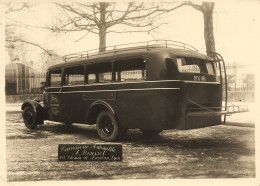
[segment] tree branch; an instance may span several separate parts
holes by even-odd
[[[31,3],[25,2],[24,2],[21,4],[22,5],[17,7],[13,6],[18,4],[16,3],[12,3],[10,2],[6,4],[7,8],[7,11],[6,9],[5,14],[7,14],[19,11],[25,9],[29,9],[29,8],[33,6],[29,4]]]
[[[151,11],[145,14],[144,14],[137,16],[130,17],[123,19],[125,20],[129,20],[140,19],[148,17],[160,12],[164,12],[164,13],[172,11],[181,7],[188,4],[186,3],[188,2],[182,2],[181,4],[172,8],[168,9],[162,9],[155,7],[154,10]],[[144,11],[146,9],[139,9],[138,12]]]
[[[203,9],[201,5],[198,5],[191,2],[187,2],[186,6],[187,5],[190,6],[197,10],[201,12],[203,12]]]
[[[161,25],[166,24],[168,23],[161,23],[151,28],[148,28],[144,30],[128,30],[120,31],[112,30],[108,30],[107,33],[135,33],[148,32],[149,35],[150,33],[151,32],[155,30],[161,26]]]
[[[89,33],[89,31],[81,37],[78,39],[74,41],[77,42],[81,40],[86,37]]]
[[[113,20],[109,21],[106,22],[107,27],[109,27],[113,26],[117,24],[121,24],[123,22],[129,21],[136,22],[137,20],[140,22],[144,21],[144,19],[148,19],[149,18],[150,20],[154,19],[158,19],[160,15],[161,15],[179,8],[188,4],[190,3],[188,2],[181,2],[180,4],[174,7],[168,9],[164,8],[159,8],[159,6],[155,6],[150,8],[146,8],[144,7],[144,3],[142,3],[139,5],[134,5],[133,3],[129,3],[129,4],[126,11],[123,11],[124,13],[121,17]],[[132,16],[129,15],[135,12],[139,13],[137,17],[136,14]],[[129,24],[133,24],[134,26],[134,23],[127,23]],[[150,21],[153,22],[155,21]]]
[[[50,56],[52,55],[51,51],[46,49],[46,48],[43,47],[39,44],[31,42],[21,39],[17,38],[18,39],[5,39],[6,42],[15,43],[16,42],[20,42],[32,45],[37,47],[43,50],[44,51]]]
[[[107,28],[117,24],[125,19],[125,17],[131,12],[129,11],[133,4],[134,3],[129,3],[127,8],[123,15],[118,19],[117,20],[113,20],[112,22],[106,24],[107,26]]]
[[[88,14],[85,12],[81,12],[77,11],[74,7],[73,9],[70,5],[64,5],[57,3],[55,3],[56,5],[68,11],[80,16],[84,18],[86,18],[90,20],[91,20],[97,24],[99,23],[99,21],[97,17],[93,17],[93,15]]]

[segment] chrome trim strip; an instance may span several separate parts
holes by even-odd
[[[156,81],[137,81],[129,82],[131,81],[125,82],[121,82],[105,83],[96,83],[81,85],[77,85],[73,86],[67,85],[56,87],[47,87],[50,88],[55,88],[70,87],[77,87],[92,86],[107,85],[122,84],[127,84],[142,83],[149,83],[164,82],[179,82],[184,80],[158,80]]]
[[[81,85],[67,85],[56,87],[49,87],[46,89],[55,88],[65,88],[69,87],[67,88],[74,87],[83,87],[94,86],[111,85],[124,84],[128,84],[145,83],[149,83],[166,82],[177,82],[194,83],[199,83],[204,84],[202,83],[211,84],[219,84],[219,82],[213,82],[205,81],[207,82],[201,81],[193,81],[177,80],[159,80],[155,81],[142,81],[126,82],[121,82],[105,83],[97,83]]]
[[[143,89],[124,89],[108,90],[99,90],[83,91],[75,91],[59,92],[45,92],[48,93],[79,93],[83,92],[81,93],[94,92],[109,92],[124,91],[134,91],[139,90],[137,91],[153,90],[177,90],[181,88],[145,88]]]
[[[203,81],[182,81],[185,83],[193,83],[206,84],[221,84],[219,82],[215,82]]]

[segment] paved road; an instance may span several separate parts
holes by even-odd
[[[129,130],[124,140],[120,143],[123,147],[123,162],[57,162],[57,152],[58,144],[70,143],[79,144],[90,144],[103,143],[98,137],[94,126],[80,125],[76,124],[71,126],[68,126],[53,122],[48,122],[34,130],[26,129],[22,122],[21,113],[7,113],[6,131],[7,145],[7,176],[9,181],[57,180],[73,180],[78,179],[82,180],[101,179],[146,179],[200,178],[251,178],[255,177],[255,144],[254,137],[255,129],[251,127],[244,127],[224,125],[185,131],[177,131],[175,130],[163,131],[159,136],[151,138],[145,138],[139,130]]]

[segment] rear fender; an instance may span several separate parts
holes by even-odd
[[[117,119],[116,116],[114,109],[106,102],[102,100],[98,100],[94,102],[90,105],[90,106],[89,110],[87,114],[87,123],[92,124],[94,124],[95,123],[99,113],[104,110],[108,110],[114,115],[115,119]]]
[[[37,102],[32,100],[29,101],[25,102],[24,102],[21,107],[22,111],[23,109],[24,111],[25,107],[30,106],[34,109],[34,111],[36,114],[36,119],[39,124],[43,124],[44,119],[46,119],[45,109]]]

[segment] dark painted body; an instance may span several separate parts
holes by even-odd
[[[178,57],[198,58],[204,60],[211,60],[204,55],[195,52],[179,49],[159,48],[149,51],[142,49],[134,51],[127,51],[119,54],[105,55],[101,57],[83,58],[69,62],[53,66],[49,70],[76,66],[82,64],[87,69],[89,64],[136,57],[141,57],[147,60],[146,67],[146,81],[134,82],[119,82],[88,84],[76,86],[67,86],[51,87],[47,85],[45,92],[44,108],[47,112],[46,120],[59,121],[76,123],[95,124],[98,113],[102,110],[106,109],[110,110],[114,115],[117,120],[120,127],[125,128],[156,129],[189,129],[215,125],[220,124],[220,116],[187,116],[189,108],[195,108],[197,107],[186,100],[190,99],[206,107],[221,107],[221,88],[214,75],[204,75],[208,80],[203,82],[198,81],[194,81],[194,75],[200,76],[202,74],[190,73],[180,73],[174,60]]]

